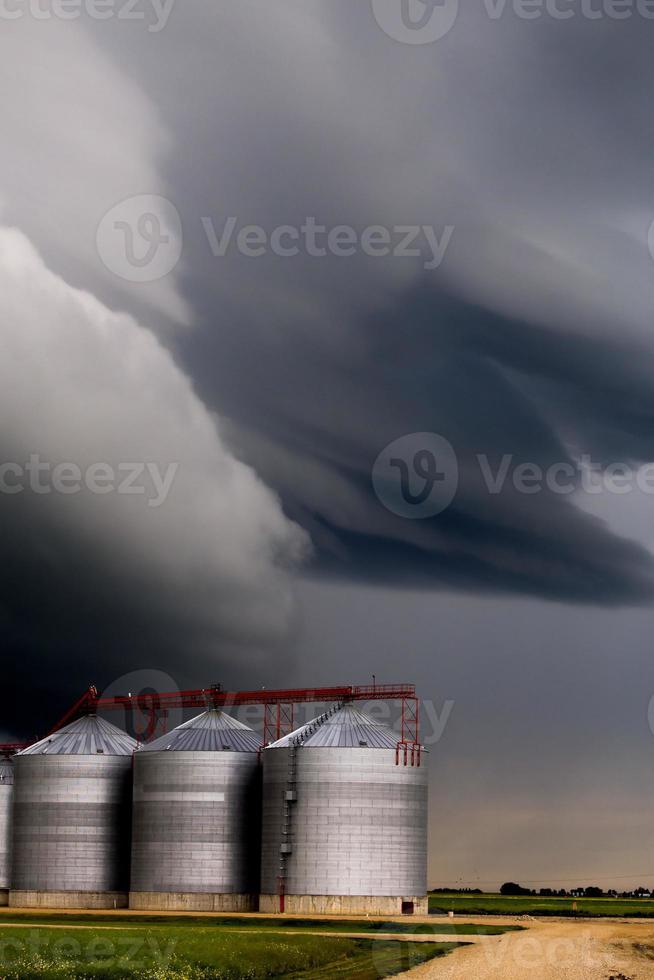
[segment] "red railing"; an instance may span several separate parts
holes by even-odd
[[[264,745],[293,731],[294,719],[293,705],[299,703],[317,703],[341,701],[401,700],[402,735],[397,748],[397,763],[420,765],[419,726],[419,701],[413,684],[373,684],[367,685],[289,689],[265,689],[229,692],[216,685],[206,688],[182,691],[101,697],[94,686],[89,687],[47,734],[52,734],[79,716],[100,710],[140,710],[149,717],[143,736],[146,741],[154,735],[159,721],[165,718],[170,709],[231,707],[260,704],[264,709]],[[0,753],[11,754],[34,743],[0,743]]]
[[[278,704],[356,700],[388,700],[415,697],[415,685],[387,685],[350,686],[290,689],[263,689],[232,692],[224,691],[218,686],[194,690],[115,696],[106,699],[93,693],[96,688],[91,688],[79,702],[82,708],[100,710],[109,710],[117,708],[144,707],[148,709],[154,700],[163,708],[191,708]]]

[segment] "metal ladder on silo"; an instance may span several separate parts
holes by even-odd
[[[292,808],[297,799],[297,750],[300,743],[299,738],[294,741],[289,750],[288,765],[285,794],[284,795],[281,834],[282,839],[280,845],[278,885],[279,905],[280,914],[285,911],[285,893],[288,868],[288,860],[292,852]]]
[[[280,913],[284,913],[285,907],[286,884],[288,873],[288,860],[293,850],[292,844],[293,824],[293,808],[297,801],[297,751],[302,745],[305,739],[311,735],[337,711],[343,706],[340,702],[318,718],[300,734],[295,736],[290,746],[286,784],[283,805],[278,883],[279,909]]]

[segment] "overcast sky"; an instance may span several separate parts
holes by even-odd
[[[431,783],[430,884],[495,885],[508,878],[539,884],[654,885],[652,602],[654,598],[654,334],[654,203],[651,22],[643,3],[619,19],[609,0],[548,0],[537,13],[514,0],[435,5],[416,0],[220,0],[61,5],[0,3],[0,80],[4,92],[0,165],[0,464],[0,614],[7,690],[1,727],[8,736],[41,733],[90,682],[117,690],[130,670],[163,671],[182,687],[218,682],[235,687],[415,681],[424,700]]]

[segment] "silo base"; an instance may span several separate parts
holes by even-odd
[[[9,889],[0,889],[0,907],[9,905]]]
[[[258,896],[250,894],[204,893],[191,893],[187,892],[171,893],[147,892],[130,892],[129,899],[129,908],[137,910],[239,912],[253,912],[258,910]]]
[[[307,914],[332,915],[336,914],[351,915],[424,915],[428,914],[428,897],[405,896],[401,897],[387,896],[356,896],[342,895],[338,896],[292,895],[284,895],[283,912],[294,914]],[[266,913],[280,913],[280,895],[261,894],[259,900],[259,911]]]
[[[26,908],[32,907],[49,908],[86,909],[101,909],[128,908],[128,894],[124,892],[51,891],[17,890],[10,890],[8,906]]]

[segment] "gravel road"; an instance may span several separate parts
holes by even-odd
[[[540,920],[503,919],[505,923],[517,924],[525,927],[525,932],[505,934],[499,937],[479,937],[475,944],[423,965],[400,975],[408,980],[520,980],[654,980],[654,924],[630,921],[556,920]]]

